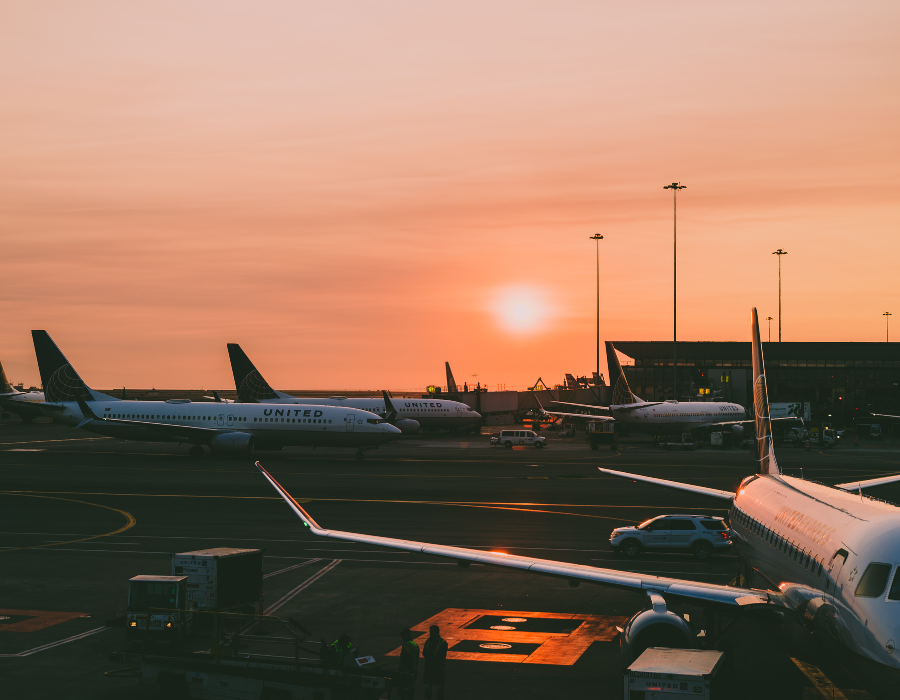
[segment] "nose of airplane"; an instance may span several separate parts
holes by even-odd
[[[472,417],[480,419],[482,417],[481,414],[473,410],[470,410],[470,413]]]
[[[383,432],[390,434],[395,434],[399,435],[402,431],[395,426],[388,423],[383,423],[382,426]]]

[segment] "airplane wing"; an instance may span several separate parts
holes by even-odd
[[[577,408],[582,408],[608,411],[610,407],[606,406],[594,405],[575,403],[573,402],[557,401],[552,401],[553,404],[576,407]]]
[[[543,410],[545,415],[567,418],[588,420],[594,422],[601,422],[614,421],[615,419],[610,416],[601,416],[577,413],[569,413],[550,411]]]
[[[890,476],[880,477],[872,479],[860,481],[850,482],[835,485],[835,488],[851,492],[871,487],[883,485],[900,481],[900,474],[896,474]]]
[[[900,416],[899,416],[888,414],[887,414],[874,413],[870,415],[881,417],[885,417],[895,419],[900,419]]]
[[[670,596],[731,606],[765,605],[788,606],[787,599],[778,592],[725,586],[582,565],[451,546],[440,545],[325,529],[319,526],[299,504],[257,461],[258,469],[313,535],[454,559],[463,563],[474,562],[536,572],[576,581],[585,580],[624,589],[666,594]]]
[[[189,426],[128,419],[117,419],[100,417],[95,414],[81,396],[76,396],[77,400],[84,419],[75,427],[82,428],[94,422],[106,424],[148,428],[159,434],[175,438],[194,439],[200,438],[206,440],[219,433],[226,432],[234,432],[234,428],[230,430],[219,428],[208,428],[197,426]]]
[[[756,419],[744,419],[746,420],[725,421],[721,421],[698,424],[693,426],[695,428],[701,428],[728,425],[735,425],[754,424]],[[769,421],[799,421],[805,425],[805,424],[802,418],[797,416],[785,416],[787,417],[770,418]]]
[[[713,497],[731,501],[735,498],[735,493],[706,487],[698,486],[656,478],[601,468],[598,468],[600,472],[617,477],[639,481]]]

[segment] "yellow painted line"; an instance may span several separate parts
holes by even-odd
[[[102,437],[92,438],[74,438],[64,439],[42,440],[33,440],[17,442],[8,442],[0,443],[0,445],[9,445],[32,444],[39,444],[57,442],[86,441],[91,441],[113,439],[107,436]]]
[[[77,503],[101,508],[113,511],[118,513],[126,518],[125,525],[113,531],[97,535],[85,537],[64,542],[60,542],[24,547],[20,547],[8,549],[0,549],[0,553],[51,547],[97,539],[122,533],[135,525],[137,520],[128,512],[107,506],[73,499],[61,498],[53,496],[18,492],[0,492],[3,495],[15,495],[20,496],[51,499]]]
[[[823,697],[835,700],[847,700],[847,698],[825,675],[819,668],[795,658],[791,656],[791,660],[813,685]]]

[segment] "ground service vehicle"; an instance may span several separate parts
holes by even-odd
[[[148,634],[158,641],[174,641],[190,633],[193,625],[193,613],[184,611],[189,607],[187,592],[187,576],[170,576],[140,575],[129,579],[126,620],[126,640],[130,641],[143,639]],[[170,613],[159,609],[171,609]]]
[[[608,541],[612,550],[633,558],[643,551],[690,551],[700,560],[708,559],[714,552],[728,551],[733,545],[731,534],[723,518],[703,515],[664,515],[649,520],[635,527],[614,528]]]
[[[507,448],[511,448],[516,445],[533,446],[537,448],[542,448],[546,446],[546,438],[538,435],[530,430],[501,430],[498,443]]]
[[[262,584],[262,549],[242,549],[223,547],[172,554],[172,575],[186,578],[186,587],[189,599],[199,610],[231,610],[258,602]]]

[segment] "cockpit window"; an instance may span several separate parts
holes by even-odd
[[[367,419],[367,423],[374,424],[379,424],[385,422],[381,419],[369,418],[371,419]]]
[[[883,594],[891,571],[891,565],[883,563],[870,563],[863,574],[855,591],[855,595],[859,597],[878,597]]]
[[[900,567],[898,567],[894,574],[894,578],[888,593],[888,599],[894,601],[900,601]]]

